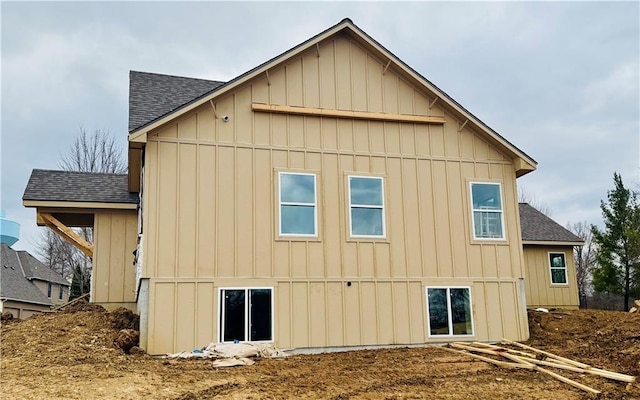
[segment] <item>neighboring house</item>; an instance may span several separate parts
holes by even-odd
[[[346,20],[227,83],[137,72],[130,73],[129,176],[34,170],[23,197],[24,206],[37,208],[38,223],[56,230],[94,259],[91,300],[108,307],[127,306],[141,313],[141,346],[152,354],[192,349],[213,341],[274,342],[281,347],[322,348],[431,343],[459,340],[497,341],[504,337],[514,340],[528,339],[525,291],[525,269],[515,179],[535,169],[537,163],[350,22]],[[85,243],[68,226],[94,226],[94,243]]]
[[[16,251],[4,243],[1,243],[0,288],[0,312],[8,311],[12,313],[14,317],[23,319],[40,312],[48,310],[57,305],[62,304],[68,301],[70,284],[62,276],[43,264],[26,251]]]
[[[522,202],[519,207],[522,237],[522,241],[524,249],[527,302],[528,307],[546,307],[579,308],[579,301],[573,248],[584,244],[584,241],[530,205]]]

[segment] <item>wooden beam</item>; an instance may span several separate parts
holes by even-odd
[[[440,98],[436,97],[435,97],[433,101],[429,103],[429,104],[428,108],[431,109],[435,104],[438,100]]]
[[[271,84],[269,74],[267,69],[265,72],[265,74],[267,81],[268,86],[272,85]]]
[[[316,43],[316,48],[317,56],[319,59],[320,55],[319,43]]]
[[[381,121],[403,122],[427,124],[445,124],[445,118],[438,116],[423,116],[372,112],[340,110],[291,106],[273,105],[257,103],[252,103],[252,110],[258,112],[266,112],[309,116],[328,117],[350,119],[361,119]]]
[[[458,131],[459,132],[461,132],[469,121],[467,118],[464,123],[461,123],[463,124],[459,126]]]
[[[40,217],[49,228],[80,250],[86,255],[91,258],[93,257],[93,245],[88,242],[71,229],[63,224],[49,213],[39,213]]]
[[[384,68],[382,74],[384,75],[390,66],[391,62],[391,61],[390,59]]]

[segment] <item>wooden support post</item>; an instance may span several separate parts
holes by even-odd
[[[45,224],[52,230],[68,242],[80,250],[91,259],[93,256],[93,245],[88,242],[75,232],[48,213],[39,213],[40,216]]]

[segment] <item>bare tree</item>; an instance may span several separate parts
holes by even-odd
[[[98,129],[89,134],[85,129],[81,128],[79,133],[70,147],[68,152],[61,155],[60,168],[67,171],[106,173],[124,173],[128,170],[121,150],[113,137],[106,131]],[[72,279],[72,288],[76,288],[81,292],[72,294],[73,298],[88,291],[92,267],[90,258],[75,247],[67,242],[58,235],[47,229],[40,239],[40,247],[39,254],[45,264],[62,274],[65,279]],[[93,237],[93,228],[77,228],[73,230],[91,244]]]
[[[112,136],[106,131],[98,129],[89,135],[84,128],[80,128],[80,133],[75,139],[68,152],[61,156],[59,167],[64,170],[69,171],[110,173],[125,173],[127,170],[127,166],[123,158],[121,150]]]
[[[549,217],[551,216],[552,212],[551,208],[548,204],[541,201],[533,194],[529,192],[523,187],[518,187],[518,203],[527,203],[531,206],[536,209],[540,212]]]
[[[593,242],[593,237],[590,224],[586,221],[574,223],[569,223],[565,227],[585,242],[583,246],[574,246],[574,256],[576,268],[576,275],[580,299],[584,299],[587,295],[591,294],[591,273],[597,262],[596,257],[597,253],[595,245]]]

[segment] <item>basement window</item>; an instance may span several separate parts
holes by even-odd
[[[505,238],[504,233],[504,225],[503,210],[501,196],[501,185],[498,183],[481,183],[471,182],[471,188],[472,210],[473,216],[472,218],[474,239],[497,239],[501,240]]]
[[[317,232],[316,187],[316,175],[304,173],[291,173],[279,172],[279,236],[298,236],[317,237]]]
[[[470,287],[427,287],[427,307],[429,336],[473,336],[473,324]]]
[[[348,187],[350,230],[350,237],[375,238],[385,238],[384,199],[383,178],[376,177],[348,176]]]
[[[549,253],[550,272],[552,284],[567,284],[568,281],[567,276],[567,271],[564,253]]]
[[[273,341],[273,288],[220,288],[219,293],[220,304],[219,317],[219,342],[268,342]]]

